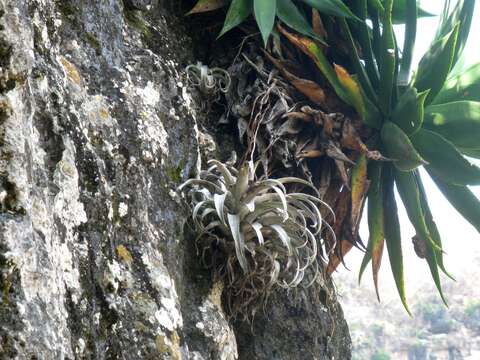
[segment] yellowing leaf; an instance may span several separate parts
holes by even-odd
[[[350,103],[356,110],[363,120],[365,117],[366,110],[362,94],[359,86],[356,81],[352,78],[344,68],[339,65],[334,64],[334,69],[339,81],[342,85],[349,97]]]
[[[363,206],[365,195],[368,189],[369,184],[369,180],[367,178],[367,160],[366,155],[362,154],[357,161],[357,162],[352,171],[351,180],[351,218],[352,234],[355,233],[360,217]]]
[[[348,94],[345,91],[343,85],[339,81],[333,68],[326,58],[322,51],[314,41],[308,38],[291,33],[286,30],[282,27],[278,26],[281,33],[294,45],[313,60],[322,74],[328,81],[336,93],[342,100],[351,105],[354,105],[350,102]]]

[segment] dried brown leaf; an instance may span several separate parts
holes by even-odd
[[[348,174],[347,173],[344,162],[339,160],[334,159],[335,163],[335,164],[341,179],[344,186],[350,189]]]
[[[328,275],[331,275],[342,262],[343,257],[352,249],[353,245],[353,244],[347,241],[343,240],[341,241],[340,242],[340,250],[341,256],[337,256],[336,254],[331,254],[329,260],[328,266],[326,271]]]
[[[285,118],[292,119],[292,118],[300,120],[305,122],[310,123],[313,121],[313,117],[310,115],[303,112],[289,112],[291,113],[287,113],[282,117]]]
[[[328,35],[325,29],[319,13],[317,9],[312,9],[312,26],[314,33],[318,35],[320,37],[326,39]]]
[[[310,100],[318,104],[323,104],[325,101],[325,93],[323,89],[316,83],[310,80],[303,79],[295,75],[288,71],[282,63],[270,55],[269,53],[265,52],[265,54],[268,58],[287,80],[300,92],[304,95]]]
[[[356,164],[346,156],[338,146],[337,146],[332,142],[330,140],[326,148],[326,154],[333,159],[348,163],[352,165]]]

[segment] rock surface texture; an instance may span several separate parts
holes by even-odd
[[[0,0],[0,278],[1,292],[0,315],[0,359],[332,359],[350,359],[350,340],[341,310],[335,299],[321,307],[291,304],[280,294],[271,302],[269,316],[260,316],[252,334],[250,325],[230,323],[221,308],[221,285],[212,283],[208,273],[198,265],[191,237],[185,231],[186,210],[175,190],[179,183],[197,172],[199,162],[200,114],[195,112],[195,102],[182,84],[184,67],[195,61],[181,17],[176,17],[179,1],[142,0]]]

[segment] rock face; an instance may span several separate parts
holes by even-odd
[[[191,235],[184,226],[188,213],[174,190],[180,182],[195,174],[199,166],[199,133],[197,123],[202,115],[195,112],[195,103],[182,83],[184,66],[194,61],[190,42],[178,16],[180,1],[130,0],[0,0],[0,281],[2,297],[0,307],[0,359],[192,359],[350,359],[350,343],[348,331],[338,304],[309,309],[305,304],[291,305],[281,293],[271,306],[275,316],[260,319],[262,334],[251,341],[250,326],[230,324],[221,307],[221,284],[212,284],[208,273],[197,263]],[[311,354],[300,352],[281,338],[299,341]]]

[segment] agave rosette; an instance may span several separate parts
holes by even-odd
[[[213,270],[225,280],[230,293],[234,292],[237,299],[236,305],[248,308],[248,304],[267,296],[272,287],[293,288],[299,286],[307,287],[314,283],[322,274],[323,266],[321,258],[322,247],[320,234],[322,230],[322,217],[318,206],[327,206],[316,196],[301,192],[288,192],[286,186],[296,185],[316,191],[307,181],[298,178],[288,177],[276,179],[255,179],[253,168],[246,163],[238,170],[234,167],[215,160],[210,160],[208,169],[201,172],[199,179],[190,179],[180,186],[180,190],[187,193],[192,210],[192,216],[197,235],[197,245],[201,253],[217,260]],[[239,308],[234,308],[232,312],[239,312]]]
[[[370,234],[366,253],[360,271],[360,277],[370,260],[376,287],[385,244],[393,274],[402,303],[408,311],[405,291],[401,234],[394,188],[397,188],[410,220],[415,229],[414,246],[418,256],[427,262],[434,282],[444,302],[440,279],[440,271],[449,276],[444,265],[441,235],[434,221],[418,167],[424,167],[447,199],[467,221],[480,231],[480,202],[468,187],[480,184],[480,169],[471,162],[469,158],[480,159],[480,63],[459,72],[456,66],[467,41],[476,0],[446,1],[435,38],[415,70],[411,70],[412,58],[417,32],[418,17],[432,16],[421,9],[416,0],[292,1],[232,0],[229,7],[222,34],[254,14],[265,44],[270,34],[278,30],[282,39],[300,50],[316,67],[319,72],[307,80],[315,81],[319,74],[342,101],[355,111],[367,130],[363,139],[370,149],[379,151],[390,161],[379,161],[368,157],[366,175],[356,175],[361,162],[365,162],[364,152],[355,158],[362,159],[349,173],[352,182],[369,183],[367,209]],[[393,27],[397,23],[404,24],[404,43],[400,50]],[[351,247],[338,244],[340,259]],[[289,6],[289,17],[285,17],[283,10]],[[321,108],[326,105],[320,101],[315,104]],[[324,43],[330,41],[332,46],[325,48]],[[273,27],[277,17],[279,26]],[[288,61],[299,61],[297,56]],[[201,0],[205,3],[213,0]]]

